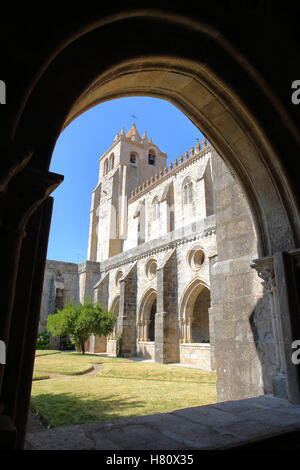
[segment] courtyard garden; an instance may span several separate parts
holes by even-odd
[[[216,403],[216,378],[215,373],[195,369],[127,359],[65,352],[41,350],[36,355],[32,388],[31,407],[46,427],[55,427],[109,420],[160,413],[167,413],[178,409]]]

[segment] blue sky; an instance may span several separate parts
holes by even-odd
[[[56,144],[53,155],[50,170],[64,175],[64,182],[51,194],[54,198],[54,205],[47,257],[49,259],[78,263],[86,259],[87,249],[91,195],[97,183],[99,167],[99,158],[112,144],[115,134],[120,131],[123,125],[127,133],[133,122],[132,114],[137,116],[135,120],[137,127],[141,135],[145,129],[147,134],[162,151],[168,154],[168,164],[196,144],[196,138],[202,139],[203,135],[182,112],[167,101],[148,97],[129,97],[105,102],[91,109],[72,122],[61,134]]]

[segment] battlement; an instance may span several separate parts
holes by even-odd
[[[168,177],[172,175],[177,171],[181,169],[191,162],[199,158],[203,157],[211,146],[204,137],[200,145],[199,141],[195,146],[196,147],[191,147],[189,151],[183,152],[185,153],[176,159],[150,178],[145,180],[140,184],[131,192],[131,196],[128,202],[132,202],[139,197],[145,192],[155,186]]]

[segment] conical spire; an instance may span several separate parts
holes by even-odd
[[[125,131],[124,126],[123,126],[120,132],[120,136],[125,136]]]
[[[141,139],[142,144],[146,144],[148,143],[148,139],[146,131],[144,130],[142,137],[142,141]]]
[[[116,142],[118,140],[119,136],[119,135],[117,132],[114,138],[114,142]]]
[[[140,142],[141,140],[141,138],[135,124],[134,122],[131,128],[126,135],[126,137],[131,139],[132,141],[136,141]]]

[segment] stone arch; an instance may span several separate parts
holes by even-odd
[[[136,166],[137,166],[139,157],[138,153],[135,151],[131,151],[130,154],[130,164]]]
[[[104,176],[108,173],[109,169],[109,163],[108,159],[105,159],[103,166],[103,172]]]
[[[149,288],[144,294],[139,304],[138,309],[138,341],[155,341],[154,335],[155,321],[155,317],[157,301],[157,292],[154,288]]]
[[[195,317],[195,305],[201,295],[211,291],[208,284],[199,278],[195,278],[197,279],[193,279],[185,289],[182,295],[179,306],[180,337],[181,342],[185,343],[198,342],[200,341],[193,341],[193,323],[197,320]],[[205,310],[207,307],[207,312],[203,312],[202,319],[205,322],[209,325],[208,312],[208,305],[205,305]],[[202,342],[207,342],[206,338],[202,338],[206,340]],[[208,331],[208,339],[209,337],[209,329]]]
[[[155,166],[156,162],[156,153],[154,149],[152,148],[150,148],[148,152],[148,164]]]
[[[160,202],[157,196],[155,196],[152,201],[152,210],[151,212],[152,216],[152,220],[155,221],[159,219],[160,215]]]
[[[114,167],[114,159],[115,161],[114,153],[112,153],[109,158],[109,167],[111,171]]]
[[[120,302],[120,294],[116,295],[112,302],[109,310],[114,314],[117,319],[118,319],[119,314]],[[113,331],[109,337],[109,339],[115,339],[117,332],[117,322],[114,327]]]
[[[114,314],[117,316],[119,315],[119,310],[120,294],[116,295],[112,302],[109,310]]]
[[[121,96],[144,95],[164,98],[172,102],[180,109],[205,133],[209,140],[234,170],[246,193],[253,212],[260,239],[259,257],[276,251],[293,248],[300,238],[300,227],[299,212],[283,167],[270,141],[258,125],[248,106],[218,74],[216,55],[220,53],[228,57],[233,68],[238,68],[241,74],[248,74],[251,82],[260,80],[259,74],[254,75],[250,64],[244,62],[236,49],[216,31],[190,18],[157,10],[149,12],[143,11],[120,12],[118,18],[108,17],[102,22],[94,24],[71,38],[52,55],[40,78],[26,97],[14,129],[14,136],[21,140],[34,139],[32,121],[28,115],[42,123],[45,111],[44,106],[38,106],[36,100],[41,92],[50,99],[47,104],[57,116],[55,124],[50,130],[45,128],[38,134],[41,145],[48,133],[49,150],[48,163],[55,142],[61,130],[80,114],[98,103]],[[89,50],[103,39],[105,28],[108,24],[111,31],[121,31],[119,22],[123,20],[122,27],[131,22],[133,18],[138,18],[140,22],[149,21],[156,28],[158,45],[153,40],[143,45],[140,55],[135,52],[131,57],[130,51],[136,49],[135,37],[132,33],[133,48],[126,46],[127,54],[119,50],[120,56],[129,58],[112,63],[105,70],[91,62],[88,54],[82,54],[85,47]],[[168,55],[159,39],[159,34],[166,34],[166,17],[170,18],[168,28],[189,28],[193,45],[197,35],[199,41],[211,41],[216,49],[209,56],[210,48],[206,48],[204,61],[186,55],[187,45],[184,41],[184,48],[179,46],[175,55]],[[69,56],[80,55],[80,71],[84,65],[86,74],[65,98],[57,106],[56,90],[64,87],[56,81],[74,81],[74,68],[64,68],[64,74],[56,72],[56,66],[61,67],[61,62]],[[37,161],[40,143],[36,142],[33,163],[39,167],[47,162]],[[279,114],[283,111],[269,92],[270,102]],[[285,124],[295,136],[297,131],[288,119]],[[259,88],[265,92],[267,87],[265,83]],[[250,83],[257,91],[258,83]],[[49,79],[52,86],[49,92]],[[277,231],[273,230],[276,222]]]
[[[175,227],[175,212],[174,191],[174,186],[173,181],[172,181],[169,186],[166,199],[167,205],[167,232],[170,232],[174,231]]]
[[[194,197],[193,196],[194,191],[193,184],[193,183],[190,176],[187,176],[184,180],[182,184],[182,200],[183,204],[187,204],[191,202],[193,202]]]
[[[167,99],[184,112],[198,128],[202,130],[233,171],[244,190],[249,202],[256,225],[258,256],[272,256],[275,252],[288,251],[298,247],[300,238],[299,208],[297,203],[296,192],[290,180],[297,182],[292,170],[287,176],[285,163],[287,142],[290,154],[299,148],[298,130],[286,108],[276,96],[270,86],[235,44],[226,39],[220,29],[190,15],[144,8],[140,10],[117,11],[94,22],[79,24],[78,29],[71,25],[63,40],[53,44],[33,78],[22,95],[22,101],[9,125],[9,140],[19,148],[30,149],[33,153],[25,170],[32,170],[43,177],[48,169],[55,142],[62,129],[76,117],[96,104],[121,96],[146,95]],[[10,323],[14,299],[13,293],[18,291],[14,285],[7,290],[8,319]],[[102,60],[95,61],[95,50],[100,51],[99,45],[104,44],[108,32],[111,39]],[[145,35],[142,43],[138,40],[141,27],[156,31],[155,35]],[[22,216],[21,229],[25,228],[31,215],[36,209],[37,205]],[[127,38],[126,44],[114,43],[114,39],[123,34]],[[18,171],[23,172],[23,155],[21,150]],[[8,172],[7,185],[16,172]],[[278,138],[278,124],[282,122],[281,134]],[[39,295],[40,288],[37,284],[33,287]],[[247,396],[252,392],[244,391]],[[289,163],[293,166],[291,157]]]

